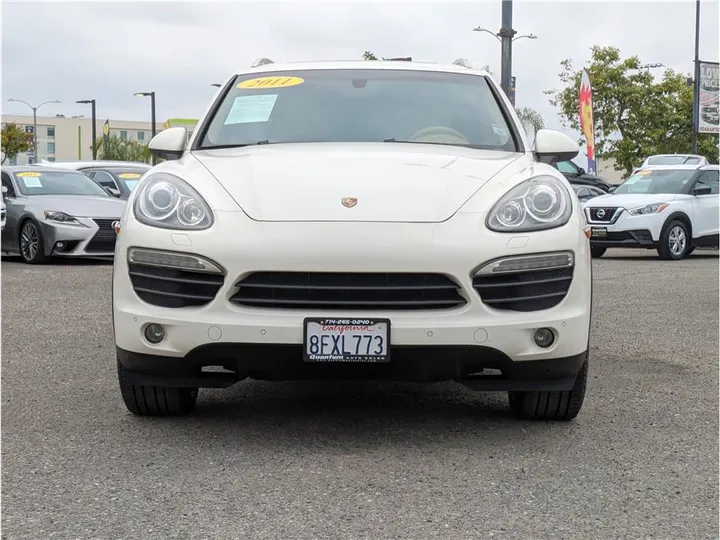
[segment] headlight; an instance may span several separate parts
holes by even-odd
[[[173,175],[166,173],[154,173],[147,177],[138,187],[139,191],[135,199],[133,210],[135,215],[140,222],[150,226],[170,229],[203,230],[209,228],[213,223],[213,215],[208,205],[197,192],[188,183]]]
[[[561,181],[551,176],[538,176],[525,181],[512,189],[501,198],[493,207],[487,216],[486,227],[496,232],[519,232],[543,230],[558,227],[567,223],[571,217],[572,209],[569,193]]]
[[[666,203],[658,203],[632,209],[628,211],[631,215],[635,216],[639,215],[652,214],[661,212],[669,205]]]
[[[59,211],[49,210],[45,210],[44,213],[46,220],[60,223],[70,225],[84,226],[73,217],[65,213]]]

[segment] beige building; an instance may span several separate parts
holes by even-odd
[[[61,161],[92,160],[92,119],[85,117],[65,117],[61,115],[53,117],[37,116],[37,145],[38,155],[36,160]],[[152,132],[151,122],[123,121],[109,119],[110,133],[116,134],[123,139],[138,141],[146,144],[150,141]],[[21,129],[29,133],[33,132],[33,115],[2,115],[2,125],[13,123],[19,125]],[[31,156],[24,152],[15,158],[10,158],[5,161],[5,165],[23,165],[28,164]],[[96,137],[102,137],[104,124],[106,120],[97,118]],[[156,133],[164,129],[164,123],[156,123]]]

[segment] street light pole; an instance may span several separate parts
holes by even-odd
[[[13,98],[9,98],[8,101],[11,102],[17,102],[22,103],[30,107],[33,111],[33,147],[34,159],[36,162],[38,158],[37,145],[37,110],[44,105],[50,103],[62,103],[58,100],[52,100],[43,102],[37,106],[33,106],[27,102],[22,100],[18,100]]]
[[[501,54],[501,86],[506,95],[510,96],[512,73],[512,44],[516,41],[523,38],[532,39],[537,39],[536,35],[531,34],[516,36],[517,32],[512,27],[512,0],[502,0],[502,27],[498,33],[492,31],[478,26],[473,31],[485,32],[490,34],[500,42],[502,47]]]
[[[97,159],[97,150],[96,119],[96,99],[90,100],[84,100],[76,101],[76,103],[81,104],[91,104],[92,129],[92,159],[95,160]]]
[[[693,113],[692,126],[693,124],[692,143],[692,153],[697,155],[697,135],[699,119],[699,111],[700,67],[699,52],[700,16],[700,0],[696,0],[695,40],[694,74],[695,79],[694,84]]]
[[[509,95],[510,89],[512,70],[512,44],[516,31],[512,29],[512,0],[502,0],[502,26],[499,33],[502,48],[501,57],[501,86],[506,95]]]
[[[154,91],[150,92],[140,92],[133,94],[136,96],[151,97],[151,124],[152,122],[151,131],[151,136],[154,138],[156,134],[156,113],[155,96],[155,92]],[[151,161],[154,166],[156,163],[156,158],[155,154],[152,154]]]

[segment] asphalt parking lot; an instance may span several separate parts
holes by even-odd
[[[2,268],[2,538],[11,539],[81,538],[286,539],[325,538],[718,538],[718,251],[698,251],[682,262],[659,261],[654,252],[612,251],[594,264],[594,315],[590,382],[584,408],[574,423],[523,423],[510,415],[505,394],[477,394],[459,385],[295,384],[244,382],[227,391],[201,391],[196,414],[185,419],[142,419],[130,415],[122,403],[117,385],[110,307],[111,265],[91,262],[30,267],[4,258]]]

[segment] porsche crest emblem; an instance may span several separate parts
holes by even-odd
[[[344,197],[346,198],[342,198],[342,205],[346,207],[347,208],[351,208],[357,205],[358,200],[356,199],[358,198],[348,197]]]

